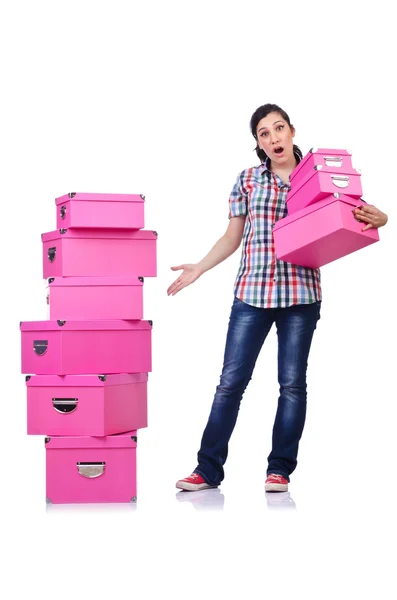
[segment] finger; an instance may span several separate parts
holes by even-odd
[[[172,283],[174,284],[171,284],[167,290],[167,294],[171,294],[177,285],[178,281],[179,280],[177,280]]]
[[[177,293],[182,289],[184,288],[182,287],[186,287],[182,284],[179,284],[179,285],[175,287],[172,293],[173,296]]]
[[[362,230],[362,232],[364,232],[374,227],[371,223],[367,224]]]
[[[172,265],[171,270],[176,271],[174,270],[179,270],[184,269],[184,265],[179,265],[181,266],[173,266]]]
[[[375,214],[379,211],[373,206],[371,205],[361,206],[361,210],[368,214]]]
[[[369,222],[373,220],[373,218],[368,216],[363,213],[356,213],[355,215],[355,219],[361,221],[365,222]]]

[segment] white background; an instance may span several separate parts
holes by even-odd
[[[2,321],[1,368],[2,543],[7,555],[6,572],[1,582],[8,598],[44,595],[59,599],[123,595],[142,598],[167,597],[174,592],[192,597],[263,597],[267,591],[284,598],[393,597],[392,560],[396,524],[395,513],[396,332],[394,283],[396,251],[395,145],[396,141],[395,30],[388,2],[207,2],[45,1],[3,3],[0,15],[1,85],[1,228]],[[267,101],[277,103],[288,112],[297,132],[295,140],[305,154],[312,147],[349,148],[361,173],[365,199],[389,214],[389,224],[380,230],[381,242],[322,268],[324,305],[313,343],[308,372],[308,413],[296,471],[291,477],[289,504],[274,506],[262,490],[278,394],[275,330],[269,335],[242,403],[220,491],[181,497],[173,485],[195,467],[197,450],[219,378],[239,252],[176,296],[167,298],[166,289],[176,277],[169,266],[199,261],[226,230],[229,193],[239,171],[258,162],[248,124],[252,112]],[[46,319],[45,284],[42,278],[41,233],[55,230],[55,198],[71,191],[146,194],[146,228],[158,231],[158,278],[145,281],[145,318],[153,320],[153,370],[149,379],[149,427],[138,434],[138,506],[45,506],[45,454],[43,437],[26,436],[26,387],[20,368],[20,321]]]

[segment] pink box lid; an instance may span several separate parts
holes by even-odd
[[[54,321],[50,320],[46,321],[38,321],[20,322],[20,330],[23,331],[65,331],[102,330],[145,330],[152,329],[153,321],[141,320],[118,320],[77,321]]]
[[[352,207],[356,207],[360,205],[360,201],[352,197],[345,194],[334,193],[321,200],[318,201],[283,218],[278,220],[275,224],[273,231],[278,229],[293,222],[326,206],[334,202],[341,201],[351,205]]]
[[[86,229],[72,229],[61,229],[41,234],[41,238],[43,242],[65,238],[69,239],[72,238],[89,239],[98,238],[102,239],[106,238],[119,239],[156,239],[158,235],[156,231],[148,230],[143,230],[129,229],[125,230],[100,228]]]
[[[47,286],[55,287],[62,286],[70,287],[77,286],[142,286],[144,281],[144,277],[85,277],[80,276],[76,277],[51,277],[47,279]]]
[[[110,202],[114,201],[119,202],[145,202],[145,196],[137,194],[109,194],[87,193],[80,193],[72,192],[57,198],[55,200],[56,205],[63,204],[70,201],[72,199],[75,201],[81,200],[82,201],[103,201]]]
[[[136,448],[137,444],[137,430],[133,430],[125,433],[100,437],[96,436],[49,436],[45,438],[45,443],[46,449],[73,448],[108,448],[127,447]]]
[[[290,175],[290,182],[297,175],[298,175],[300,171],[303,166],[309,159],[314,153],[322,155],[331,156],[335,157],[338,156],[350,156],[352,155],[349,150],[341,149],[316,148],[311,148],[309,151],[302,159]]]
[[[108,386],[147,382],[148,380],[148,373],[138,373],[134,374],[124,373],[119,374],[99,375],[68,375],[64,376],[54,375],[34,375],[26,377],[26,386],[31,387],[81,387],[103,387]]]

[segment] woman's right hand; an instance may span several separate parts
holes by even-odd
[[[167,295],[174,295],[185,287],[189,285],[195,281],[201,276],[203,272],[201,268],[196,264],[182,264],[182,265],[170,267],[172,271],[183,270],[182,274],[171,284],[167,290]]]

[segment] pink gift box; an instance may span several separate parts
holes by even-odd
[[[359,200],[362,196],[361,176],[358,172],[355,174],[343,174],[345,173],[336,174],[332,172],[324,172],[320,170],[313,169],[313,173],[309,175],[306,179],[299,180],[296,185],[288,192],[286,200],[288,212],[289,215],[295,212],[313,204],[335,193],[340,193]]]
[[[359,223],[354,217],[352,210],[357,206],[357,202],[351,197],[336,193],[306,208],[296,212],[276,222],[273,231],[277,259],[305,267],[318,268],[380,240],[377,229],[372,228],[364,232],[362,230],[366,223]]]
[[[112,277],[108,278],[88,277],[52,277],[48,279],[47,292],[48,316],[50,320],[92,320],[101,319],[105,320],[112,319],[139,320],[143,318],[143,277],[123,278]]]
[[[71,193],[55,199],[57,228],[106,228],[139,229],[144,227],[144,195],[120,194]]]
[[[151,362],[151,337],[152,321],[98,320],[94,321],[42,321],[21,323],[22,374],[44,374],[53,375],[131,373],[151,372],[152,368]]]
[[[292,189],[296,188],[314,172],[314,169],[329,173],[349,175],[356,175],[360,172],[354,168],[352,164],[351,153],[347,150],[319,148],[312,148],[302,159],[290,176],[290,181]]]
[[[148,373],[129,374],[123,373],[112,375],[36,375],[27,377],[27,434],[32,435],[47,435],[70,436],[78,435],[97,436],[104,436],[147,427],[147,389]]]
[[[80,503],[125,503],[136,501],[137,491],[136,460],[137,432],[131,431],[119,435],[100,437],[78,436],[47,437],[45,441],[46,455],[46,496],[47,502],[55,504]]]
[[[155,277],[157,265],[156,256],[156,247],[157,233],[153,231],[139,230],[108,230],[65,229],[42,234],[43,258],[43,278],[56,277],[83,276],[92,277],[129,277],[133,276],[150,277]]]

